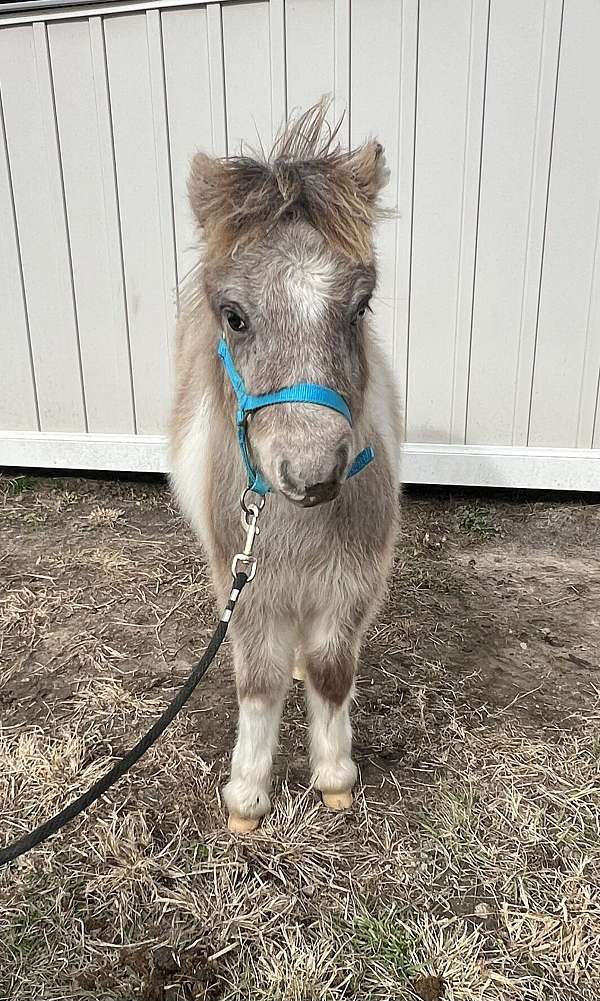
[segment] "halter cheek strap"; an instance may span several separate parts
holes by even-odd
[[[269,492],[271,488],[253,466],[250,458],[247,437],[247,421],[248,415],[264,407],[284,403],[311,403],[326,407],[340,413],[352,427],[352,418],[350,410],[344,399],[335,390],[316,384],[302,383],[279,390],[273,393],[254,396],[248,393],[242,378],[237,371],[225,339],[221,337],[218,347],[218,352],[237,399],[238,408],[236,414],[237,435],[241,453],[248,476],[250,490],[263,496]],[[375,452],[370,446],[358,453],[347,474],[347,479],[362,471],[374,458]]]

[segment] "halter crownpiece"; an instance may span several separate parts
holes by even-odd
[[[311,403],[326,407],[340,413],[352,427],[352,415],[346,402],[336,391],[318,384],[300,383],[271,393],[255,396],[248,393],[242,378],[237,370],[225,339],[221,337],[218,347],[218,352],[237,399],[238,407],[236,414],[236,421],[239,446],[248,476],[248,489],[264,497],[272,489],[253,466],[250,457],[247,438],[247,421],[248,415],[264,407],[284,403]],[[347,478],[354,476],[362,471],[375,457],[374,449],[369,446],[361,451],[354,460],[347,474]]]

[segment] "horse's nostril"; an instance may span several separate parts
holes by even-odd
[[[338,480],[328,480],[330,481],[310,485],[306,489],[306,494],[302,502],[304,506],[312,506],[333,500],[337,495],[339,491],[339,484]]]
[[[300,503],[304,506],[313,506],[334,499],[338,494],[343,473],[348,461],[348,449],[343,446],[336,450],[335,455],[331,457],[334,461],[330,466],[323,468],[301,469],[296,470],[288,460],[281,460],[278,467],[280,488],[290,499]]]

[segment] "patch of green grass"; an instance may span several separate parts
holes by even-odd
[[[0,478],[0,488],[5,496],[12,497],[19,496],[29,490],[34,489],[36,481],[34,477],[27,475],[22,475],[8,479]]]
[[[211,853],[206,843],[198,841],[193,841],[185,849],[187,855],[189,855],[193,864],[197,864],[201,862],[206,862],[210,859]]]
[[[352,929],[351,946],[359,959],[363,971],[375,965],[386,980],[400,984],[405,983],[414,971],[410,960],[411,942],[404,925],[400,920],[395,905],[373,912],[366,908],[355,917]],[[364,978],[359,974],[359,980]]]
[[[493,523],[490,511],[484,507],[476,505],[463,508],[459,511],[458,523],[461,530],[469,534],[478,534],[482,536],[488,536],[498,533],[499,529]]]

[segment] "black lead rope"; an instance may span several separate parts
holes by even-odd
[[[128,771],[160,737],[188,700],[212,663],[226,635],[230,619],[240,594],[251,577],[246,572],[237,572],[235,577],[226,608],[203,656],[194,666],[187,680],[165,711],[140,740],[101,778],[86,791],[57,814],[26,835],[13,842],[0,851],[0,865],[10,862],[42,843],[57,832],[96,801]]]

